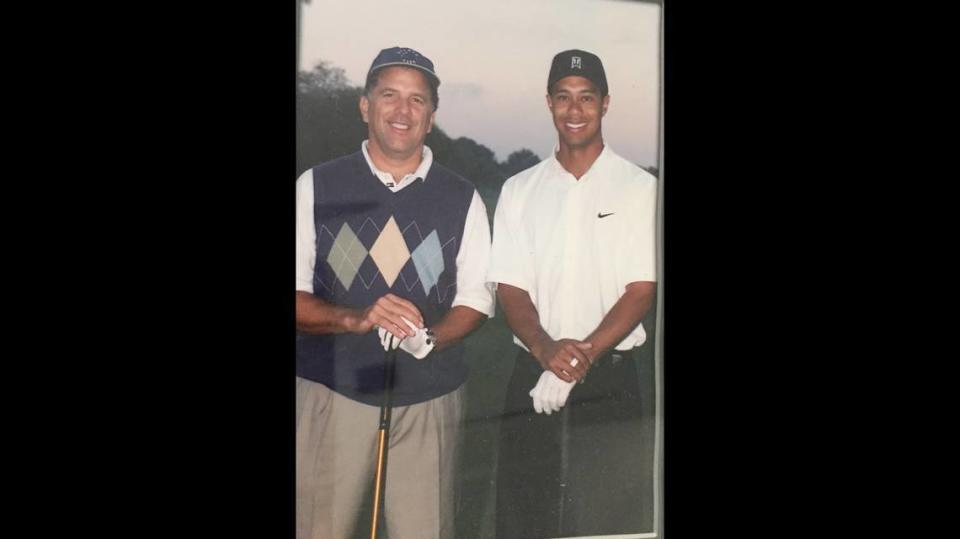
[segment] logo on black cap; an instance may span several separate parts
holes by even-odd
[[[607,95],[608,89],[606,77],[602,63],[598,56],[590,52],[578,49],[573,49],[557,53],[552,60],[548,77],[547,90],[549,94],[554,83],[567,76],[577,76],[586,78],[595,84],[603,96]]]

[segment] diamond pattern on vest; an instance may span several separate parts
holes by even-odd
[[[456,257],[457,241],[452,237],[441,245],[438,232],[434,230],[424,239],[418,224],[413,220],[401,231],[395,219],[392,215],[381,230],[372,219],[367,218],[356,233],[345,221],[336,236],[325,226],[321,226],[321,232],[334,240],[326,260],[343,287],[348,290],[358,278],[366,289],[370,289],[378,275],[382,275],[388,286],[392,288],[399,276],[402,281],[402,285],[409,293],[419,282],[427,296],[438,283],[440,276],[446,268],[443,256],[445,251],[453,250],[452,256]],[[377,231],[376,241],[368,251],[359,237],[371,237],[363,231],[368,225]],[[443,290],[437,289],[437,301],[442,302],[450,290],[456,290],[456,283],[452,282]],[[318,279],[319,283],[328,290],[333,286]],[[418,244],[412,254],[408,246]],[[412,259],[413,265],[406,265]]]
[[[389,287],[392,287],[401,270],[411,255],[406,243],[394,218],[391,216],[376,240],[369,253]]]
[[[431,289],[438,281],[440,275],[444,269],[443,253],[437,232],[435,230],[428,235],[415,250],[412,255],[413,260],[421,283],[425,294],[429,295]]]
[[[362,244],[347,223],[344,223],[337,235],[326,260],[345,289],[349,289],[361,265],[367,254],[367,250]]]

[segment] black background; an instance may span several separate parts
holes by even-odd
[[[795,3],[779,8],[669,3],[665,10],[665,160],[661,173],[665,191],[664,374],[665,386],[665,533],[667,537],[782,537],[828,527],[835,532],[864,522],[836,523],[854,510],[848,505],[854,485],[877,477],[869,455],[850,442],[873,422],[874,409],[849,403],[868,385],[880,358],[861,336],[859,310],[876,303],[876,270],[853,263],[874,244],[862,208],[877,186],[858,145],[868,95],[849,89],[850,51],[861,50],[849,26]],[[138,15],[150,30],[124,28],[106,47],[118,53],[117,74],[97,88],[112,101],[123,124],[109,149],[91,143],[84,151],[104,153],[119,169],[104,231],[136,240],[112,246],[100,277],[113,302],[81,336],[109,347],[110,366],[91,366],[82,388],[98,410],[69,441],[84,452],[66,464],[84,471],[84,485],[103,482],[107,492],[86,515],[94,523],[121,523],[134,537],[156,531],[187,537],[293,537],[294,259],[294,147],[295,5],[286,6],[233,4]]]

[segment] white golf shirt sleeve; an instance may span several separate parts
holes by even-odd
[[[633,217],[615,260],[616,266],[616,280],[621,293],[629,283],[640,281],[656,281],[656,228],[657,182],[651,177],[648,181],[638,181],[631,184],[637,186],[635,192],[630,193],[631,209],[629,213]]]
[[[533,270],[534,262],[530,249],[523,235],[524,227],[517,214],[517,208],[515,202],[515,182],[508,181],[503,186],[495,212],[493,241],[491,255],[490,270],[487,275],[487,280],[494,286],[498,283],[504,283],[524,290],[533,295],[535,291]]]
[[[463,305],[493,318],[495,309],[493,286],[488,285],[486,278],[491,258],[491,242],[488,218],[485,205],[475,189],[466,217],[462,239],[456,259],[457,273],[457,292],[451,306]]]
[[[313,293],[313,281],[316,253],[316,231],[314,221],[314,203],[313,172],[312,168],[302,173],[296,182],[296,290]]]

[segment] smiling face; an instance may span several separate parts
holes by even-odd
[[[560,146],[569,149],[579,149],[602,144],[601,121],[609,103],[609,95],[601,97],[599,88],[589,80],[578,76],[567,76],[556,82],[547,96],[547,104],[552,113],[554,124],[559,136]]]
[[[360,100],[360,107],[362,118],[368,125],[368,135],[371,154],[378,153],[392,160],[407,160],[419,158],[425,138],[432,128],[435,108],[431,99],[431,91],[425,75],[419,69],[395,66],[383,68],[379,75],[377,82]]]

